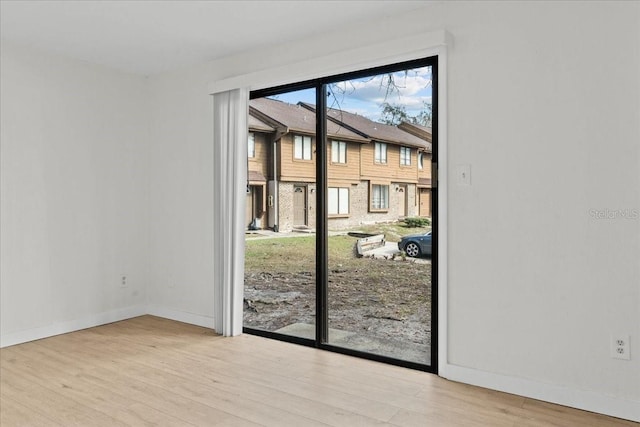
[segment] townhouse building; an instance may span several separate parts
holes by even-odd
[[[337,109],[328,109],[327,144],[328,211],[330,228],[338,230],[369,223],[392,221],[411,216],[430,216],[431,164],[431,152],[430,129],[406,123],[401,126],[393,126],[375,122],[362,116]],[[294,104],[267,98],[250,100],[249,113],[247,206],[247,224],[250,229],[271,228],[282,231],[296,229],[315,228],[316,154],[317,147],[316,140],[315,106],[305,103]]]

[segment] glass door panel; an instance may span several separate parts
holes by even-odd
[[[250,100],[248,155],[247,163],[248,169],[245,246],[244,326],[250,329],[315,340],[315,303],[316,287],[315,268],[316,263],[315,246],[316,217],[315,213],[316,171],[316,121],[314,112],[305,107],[307,103],[315,101],[315,89],[310,89]]]
[[[432,214],[431,181],[432,135],[431,129],[432,95],[432,67],[425,67],[336,82],[327,86],[327,206],[328,256],[328,345],[424,365],[431,365],[431,296],[432,254],[431,221]]]

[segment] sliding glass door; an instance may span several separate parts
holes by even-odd
[[[328,85],[326,115],[329,127],[337,125],[356,132],[361,138],[346,134],[327,135],[328,238],[328,344],[344,348],[426,365],[431,363],[431,330],[432,242],[430,238],[432,223],[429,209],[420,212],[420,198],[430,191],[432,144],[432,72],[429,66],[336,81]]]
[[[250,101],[244,325],[245,331],[424,370],[436,371],[437,182],[432,177],[437,159],[437,57],[254,92]]]

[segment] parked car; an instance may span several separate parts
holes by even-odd
[[[424,233],[409,235],[402,237],[398,245],[399,250],[403,251],[410,257],[417,257],[423,255],[432,255],[432,232],[429,231]]]

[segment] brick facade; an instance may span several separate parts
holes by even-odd
[[[308,183],[280,182],[278,186],[279,222],[279,230],[285,232],[290,231],[296,226],[294,223],[294,187],[299,186],[306,187],[307,213],[307,227],[312,229],[315,228],[316,218],[316,184]]]
[[[423,206],[421,210],[418,185],[430,188],[431,182],[431,134],[429,129],[405,123],[402,130],[398,127],[375,122],[353,113],[331,109],[327,114],[336,120],[328,120],[327,166],[328,188],[349,189],[349,213],[344,212],[344,190],[330,192],[337,200],[331,200],[330,208],[343,213],[329,216],[329,229],[342,230],[373,223],[397,221],[405,217],[415,217],[430,211],[425,205],[431,201],[423,197]],[[258,98],[250,102],[251,129],[257,130],[255,141],[256,156],[248,162],[249,172],[255,175],[252,186],[268,179],[278,179],[277,218],[273,216],[280,231],[289,231],[296,228],[316,229],[316,167],[317,155],[314,135],[315,131],[315,110],[312,105],[303,103],[293,104],[266,98]],[[372,210],[371,185],[388,185],[388,209]],[[386,155],[376,157],[376,146]],[[273,194],[268,194],[264,200],[275,201]],[[339,157],[333,158],[334,143]],[[376,195],[385,194],[376,188]]]
[[[384,212],[371,212],[369,208],[369,181],[362,181],[357,184],[350,184],[349,189],[349,215],[343,216],[329,216],[329,230],[342,230],[368,224],[397,221],[402,218],[400,203],[401,198],[400,193],[395,189],[406,185],[407,217],[413,217],[418,215],[416,184],[407,184],[391,183],[389,187],[389,209]],[[294,215],[293,197],[295,185],[306,186],[307,196],[307,227],[311,229],[315,228],[316,218],[316,185],[308,183],[279,182],[279,212],[280,216],[279,231],[290,231],[295,228],[293,219]]]

